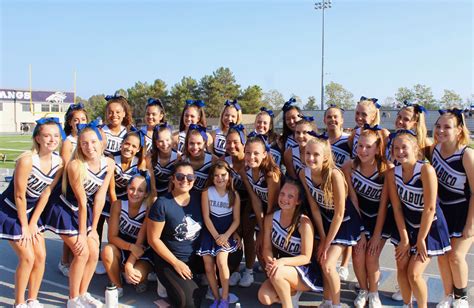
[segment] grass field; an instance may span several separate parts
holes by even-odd
[[[27,150],[31,149],[31,135],[0,135],[0,154],[6,155],[6,161],[0,160],[0,168],[14,168],[16,158],[23,152]]]

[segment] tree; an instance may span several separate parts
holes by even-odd
[[[303,109],[306,110],[314,110],[318,109],[318,106],[315,104],[317,104],[316,99],[314,96],[310,96],[309,98],[308,96],[308,102],[304,105]]]
[[[413,101],[415,97],[415,95],[413,91],[406,87],[400,87],[395,95],[395,98],[398,103],[402,103],[405,101]]]
[[[455,107],[460,108],[462,109],[463,103],[461,96],[454,91],[452,90],[445,89],[444,92],[443,96],[441,97],[440,102],[442,108],[451,108]]]
[[[169,99],[166,105],[166,109],[167,117],[168,121],[178,124],[180,116],[184,107],[186,100],[191,99],[196,99],[200,97],[198,85],[197,81],[191,77],[183,77],[180,82],[174,85],[171,89]]]
[[[265,93],[264,94],[263,102],[267,105],[266,106],[271,108],[274,110],[280,110],[285,102],[285,99],[282,93],[281,93],[275,89],[272,89]]]
[[[417,102],[423,104],[426,109],[431,110],[435,110],[439,108],[439,106],[433,96],[431,88],[425,85],[420,84],[416,84],[413,88],[413,91],[415,95],[415,99]]]
[[[263,92],[261,88],[257,85],[253,85],[248,87],[244,90],[239,98],[239,103],[242,108],[242,112],[245,114],[254,114],[258,113],[260,108],[264,106],[269,107],[263,101],[262,103]]]
[[[140,120],[144,117],[145,113],[145,108],[149,97],[164,99],[167,97],[166,83],[160,79],[156,79],[152,85],[150,85],[146,82],[136,82],[135,85],[127,90],[128,94],[128,99],[129,103],[132,108],[133,112],[133,117],[138,120]]]
[[[325,86],[325,90],[326,106],[328,107],[332,105],[335,105],[343,109],[350,109],[354,107],[353,95],[350,91],[346,90],[342,85],[331,81],[330,83]]]
[[[88,117],[90,121],[96,119],[97,117],[101,117],[104,121],[105,119],[105,110],[106,104],[105,95],[103,94],[98,94],[90,97],[85,105],[85,109],[86,109],[88,113]]]
[[[393,109],[397,108],[397,104],[396,100],[392,97],[386,97],[381,104],[382,108],[387,109]]]

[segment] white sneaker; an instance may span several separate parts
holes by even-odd
[[[299,306],[299,299],[302,293],[302,291],[297,291],[295,295],[291,296],[291,297],[293,308],[298,308]]]
[[[412,308],[413,307],[411,303],[409,304],[403,304],[402,308]]]
[[[239,300],[239,298],[234,294],[229,292],[228,301],[230,304],[234,304],[238,302]],[[205,298],[209,300],[214,301],[215,299],[210,288],[209,287],[206,293]],[[219,294],[222,295],[222,288],[219,289]]]
[[[86,292],[86,293],[82,295],[79,297],[82,303],[87,305],[91,307],[102,308],[104,304],[99,300],[91,296],[90,293]]]
[[[103,265],[102,261],[99,260],[96,267],[95,273],[99,275],[102,275],[106,273],[105,267]]]
[[[63,276],[68,277],[69,277],[69,265],[67,265],[63,264],[61,261],[58,264],[58,268],[60,272],[61,272]]]
[[[239,286],[242,287],[250,287],[254,281],[254,277],[253,272],[251,272],[246,269],[243,274],[242,278],[240,279]]]
[[[358,294],[355,300],[354,299],[354,304],[356,308],[361,308],[365,307],[368,297],[368,292],[367,290],[363,290],[361,289]]]
[[[27,307],[30,308],[44,308],[44,305],[40,303],[37,299],[33,299],[35,300],[27,300]]]
[[[20,304],[14,305],[15,308],[28,308],[27,304],[25,303]]]
[[[453,304],[454,300],[453,295],[450,294],[440,301],[436,306],[436,308],[451,308]]]
[[[155,272],[150,272],[147,277],[147,280],[150,281],[157,281],[157,276]]]
[[[349,271],[347,267],[341,267],[343,266],[339,267],[338,272],[340,279],[345,281],[345,279],[346,281],[349,275]]]
[[[80,296],[79,296],[72,299],[68,299],[67,304],[67,308],[89,308],[89,306],[87,305],[82,301]]]
[[[234,272],[234,274],[233,272],[229,278],[229,285],[232,286],[236,286],[239,282],[241,278],[241,274],[238,272]]]
[[[381,300],[380,300],[378,292],[373,292],[375,293],[369,293],[368,296],[369,304],[369,308],[380,308],[382,307]]]
[[[397,290],[396,292],[391,295],[393,296],[391,296],[393,300],[398,301],[403,301],[403,298],[401,294],[400,290]]]
[[[319,306],[317,307],[320,308],[332,308],[332,301],[324,299],[323,300]]]
[[[117,288],[118,298],[121,298],[122,297],[124,293],[123,288]]]
[[[453,302],[453,307],[456,308],[467,308],[469,307],[469,303],[468,303],[467,299],[458,299]]]
[[[158,296],[160,296],[162,298],[166,298],[168,297],[166,289],[162,284],[158,278],[157,280],[157,292]]]

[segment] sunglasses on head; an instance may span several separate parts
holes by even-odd
[[[181,182],[182,181],[185,179],[187,179],[188,182],[191,182],[195,180],[196,178],[197,177],[193,174],[190,174],[176,173],[175,176],[176,179]]]

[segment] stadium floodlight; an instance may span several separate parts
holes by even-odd
[[[322,43],[321,62],[321,110],[324,110],[324,13],[325,9],[328,9],[332,7],[332,5],[331,0],[324,0],[319,2],[315,2],[315,7],[313,7],[317,10],[321,10],[322,12]]]

